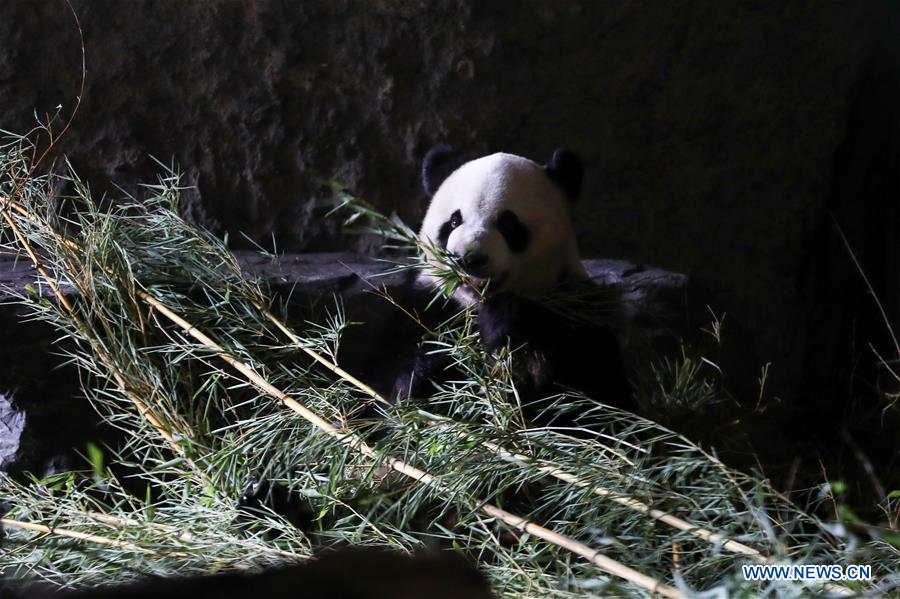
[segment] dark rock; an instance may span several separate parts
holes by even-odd
[[[20,322],[25,310],[13,303],[0,307],[0,325],[6,338],[0,349],[0,450],[0,466],[8,471],[46,473],[72,465],[76,459],[72,449],[83,450],[87,442],[115,438],[100,422],[90,405],[78,392],[78,375],[70,365],[64,366],[56,341],[58,334],[47,324],[39,322]],[[615,289],[621,294],[626,322],[625,347],[668,350],[698,323],[698,316],[687,303],[689,280],[687,276],[618,260],[586,260],[585,265],[592,278],[599,284]],[[301,320],[310,314],[304,311],[315,302],[330,301],[332,292],[347,298],[358,297],[375,287],[398,284],[402,276],[389,272],[394,264],[354,254],[288,254],[276,257],[248,251],[237,251],[236,257],[246,275],[263,279],[277,297],[291,298],[291,306],[302,313],[292,315]],[[25,262],[0,259],[0,296],[8,298],[24,291],[26,284],[40,289],[36,271]],[[377,339],[365,339],[377,349]],[[366,305],[377,301],[361,297]]]
[[[595,283],[615,289],[619,292],[626,321],[645,339],[667,339],[676,341],[691,334],[695,326],[699,324],[702,314],[689,302],[691,282],[687,275],[622,260],[594,259],[584,261],[585,268]]]
[[[129,0],[72,0],[83,26],[88,74],[81,109],[61,148],[96,193],[116,192],[113,183],[139,195],[138,181],[153,181],[160,168],[149,155],[183,168],[183,211],[191,219],[246,249],[249,239],[289,251],[377,251],[381,245],[372,237],[344,237],[336,219],[325,219],[317,177],[336,178],[380,208],[414,224],[426,209],[419,183],[419,161],[436,142],[448,142],[467,152],[506,150],[547,161],[557,145],[577,150],[586,163],[586,180],[577,215],[583,256],[613,256],[685,273],[706,289],[701,307],[728,314],[724,334],[739,345],[750,401],[760,368],[769,362],[768,391],[810,413],[830,404],[834,424],[842,422],[847,396],[874,387],[866,380],[851,393],[849,381],[863,371],[856,366],[881,324],[857,319],[871,305],[834,229],[832,213],[845,228],[895,319],[899,286],[896,157],[900,152],[896,3],[887,0],[790,3],[701,0],[686,6],[656,2],[571,0],[567,2],[444,0],[421,2],[327,0],[246,2]],[[70,112],[79,85],[81,53],[74,21],[63,1],[6,0],[0,4],[0,128],[26,131],[37,113]]]
[[[53,295],[53,291],[48,285],[39,283],[40,277],[30,261],[27,257],[20,257],[0,251],[0,304],[14,300],[21,294],[33,292],[39,293],[43,296],[48,297]],[[62,283],[61,288],[67,294],[72,292],[72,287]]]
[[[263,0],[249,3],[74,0],[83,27],[88,71],[83,104],[63,148],[80,174],[99,193],[118,185],[138,194],[137,181],[153,180],[159,169],[150,154],[183,169],[185,215],[244,246],[243,236],[290,251],[376,250],[374,238],[345,238],[319,207],[315,176],[338,179],[380,207],[414,223],[425,211],[418,180],[419,160],[437,140],[475,152],[503,149],[545,161],[560,144],[581,152],[588,170],[578,216],[584,255],[617,256],[689,273],[711,291],[710,302],[744,331],[757,364],[773,362],[770,382],[809,386],[800,376],[816,350],[807,343],[808,329],[834,326],[834,322],[805,322],[811,292],[856,283],[844,272],[820,266],[810,246],[830,226],[827,203],[837,151],[848,134],[848,113],[879,34],[896,15],[889,2],[733,3],[705,0],[686,7],[657,3],[571,1],[496,3],[450,0],[427,3]],[[5,1],[0,9],[0,127],[25,132],[33,123],[33,111],[69,114],[78,88],[81,55],[73,18],[62,2]],[[859,235],[896,236],[897,224],[885,233],[865,226]],[[895,290],[899,276],[893,271],[887,275]]]
[[[692,328],[700,323],[704,313],[696,309],[688,302],[689,276],[623,260],[603,259],[589,259],[582,261],[592,280],[602,286],[615,289],[621,297],[623,314],[631,330],[645,339],[668,338],[676,340],[692,332]],[[246,275],[264,279],[273,291],[283,293],[298,293],[304,296],[320,296],[339,292],[347,296],[354,295],[377,288],[399,284],[403,275],[392,271],[395,263],[350,253],[286,254],[276,257],[259,253],[239,250],[234,253]]]
[[[11,394],[0,394],[0,470],[5,470],[15,459],[19,449],[19,445],[25,426],[25,414],[14,406]]]
[[[154,599],[161,596],[170,599],[244,599],[255,596],[277,599],[291,599],[298,597],[313,599],[406,599],[414,597],[427,597],[437,599],[489,599],[492,594],[486,578],[471,564],[457,554],[447,551],[411,556],[381,550],[348,548],[320,555],[317,559],[305,563],[257,572],[233,572],[204,576],[163,578],[148,577],[134,584],[101,587],[80,591],[43,591],[39,588],[32,588],[20,595],[10,593],[11,598],[53,599]]]
[[[384,284],[391,285],[399,281],[398,277],[388,275],[391,263],[356,254],[344,253],[284,254],[276,256],[254,252],[237,250],[235,255],[246,276],[263,278],[274,291],[289,291],[293,288],[304,295],[319,295],[329,293],[357,293],[368,288],[372,285],[379,286]]]
[[[39,476],[83,466],[84,462],[76,453],[84,454],[87,442],[101,443],[114,439],[113,431],[101,425],[99,417],[81,393],[78,373],[61,355],[67,344],[49,324],[31,321],[23,322],[27,312],[19,306],[5,305],[0,308],[0,326],[3,336],[0,350],[0,468],[16,475],[29,472]]]
[[[620,295],[625,323],[625,333],[649,342],[668,343],[675,342],[692,332],[692,328],[701,323],[702,315],[688,303],[689,277],[683,274],[675,273],[622,260],[593,259],[583,261],[590,278],[599,285],[613,289]],[[403,275],[392,271],[395,267],[394,263],[358,255],[342,253],[281,255],[277,257],[245,251],[236,251],[235,255],[246,275],[263,278],[274,292],[289,293],[311,299],[332,293],[339,293],[347,297],[385,286],[400,284]]]

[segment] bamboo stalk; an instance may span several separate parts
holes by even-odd
[[[336,374],[380,403],[387,406],[392,404],[378,394],[374,389],[326,358],[322,356],[314,350],[303,345],[302,340],[285,324],[268,310],[262,306],[256,304],[256,307],[265,317],[288,337],[296,346],[320,364],[330,371]]]
[[[196,537],[192,533],[181,530],[177,527],[160,523],[147,521],[142,522],[131,518],[122,518],[99,512],[88,512],[86,515],[101,523],[114,528],[124,528],[128,526],[138,527],[144,525],[169,534],[176,535],[176,539],[185,543],[192,543],[196,541]],[[307,556],[300,555],[286,551],[268,547],[264,549],[270,553],[297,560],[308,559]]]
[[[698,538],[711,543],[719,543],[724,548],[735,553],[742,554],[761,562],[770,562],[771,560],[758,551],[739,542],[729,539],[723,535],[694,525],[667,512],[654,508],[634,498],[617,494],[605,488],[590,483],[555,466],[545,465],[537,467],[537,470],[560,480],[581,488],[591,488],[596,495],[607,498],[619,504],[644,514],[653,519],[664,523],[678,530],[692,534]],[[517,453],[513,453],[491,442],[483,441],[484,445],[492,449],[498,456],[522,463],[530,463],[534,461],[531,457]]]
[[[151,550],[146,549],[132,543],[128,542],[92,534],[61,528],[53,527],[41,524],[5,519],[0,519],[0,523],[5,527],[30,531],[66,537],[98,544],[106,545],[118,548],[126,549],[137,552],[152,553],[157,553]]]
[[[165,525],[154,522],[140,522],[134,519],[126,518],[122,518],[99,512],[89,512],[85,515],[103,524],[116,528],[124,528],[128,526],[138,526],[145,524],[151,527],[170,534],[177,534],[176,538],[180,541],[188,543],[195,540],[194,535],[188,532],[180,531],[176,526]]]
[[[168,557],[191,557],[190,553],[179,551],[172,552],[155,550],[142,547],[133,543],[90,533],[86,533],[64,528],[54,527],[42,524],[8,519],[0,519],[0,524],[5,527],[65,537],[97,544],[105,545],[136,552],[157,555],[164,555]],[[113,520],[118,520],[114,517],[104,515],[108,525]],[[103,522],[104,518],[99,518],[100,514],[93,514],[94,519]]]
[[[664,585],[652,577],[642,574],[622,564],[579,542],[489,504],[482,504],[481,508],[485,513],[522,531],[531,534],[583,557],[603,570],[613,574],[649,591],[670,598],[686,598],[687,596],[677,589],[668,585]]]

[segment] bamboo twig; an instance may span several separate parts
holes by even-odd
[[[300,338],[284,323],[264,307],[260,305],[255,306],[270,322],[280,330],[300,349],[320,364],[330,371],[339,376],[383,405],[390,406],[391,404],[371,387],[309,347],[305,346]]]

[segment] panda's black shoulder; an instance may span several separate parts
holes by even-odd
[[[567,283],[557,290],[561,298],[567,294],[580,299],[570,305],[545,302],[505,293],[488,298],[479,308],[478,321],[480,335],[487,351],[493,353],[506,344],[521,356],[517,369],[522,386],[536,395],[546,394],[559,387],[576,389],[597,400],[627,409],[633,409],[627,374],[617,334],[617,315],[607,293],[590,282]],[[603,318],[604,310],[609,310],[608,318]],[[596,305],[590,305],[593,296]]]
[[[610,301],[611,296],[602,288],[589,281],[579,281],[564,282],[546,299],[530,299],[511,293],[499,293],[486,299],[479,308],[479,327],[483,341],[488,350],[493,352],[509,338],[514,341],[521,336],[533,343],[554,343],[558,350],[570,346],[573,351],[580,349],[573,344],[566,344],[566,339],[575,340],[570,335],[577,331],[580,337],[604,339],[612,335],[618,319],[616,302]]]

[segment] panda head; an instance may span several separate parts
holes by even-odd
[[[432,198],[419,235],[426,248],[430,245],[439,247],[453,255],[475,284],[480,286],[490,281],[490,292],[508,292],[527,297],[550,292],[566,279],[587,277],[579,259],[571,213],[572,205],[580,190],[584,168],[576,154],[563,150],[556,150],[547,165],[540,165],[526,158],[506,153],[497,153],[460,164],[447,146],[440,146],[427,153],[422,170],[423,187]],[[471,289],[463,286],[453,296],[463,303],[470,304],[476,299]],[[426,257],[434,270],[446,268],[431,254]],[[421,277],[428,283],[436,284],[437,278],[433,272],[426,271]]]

